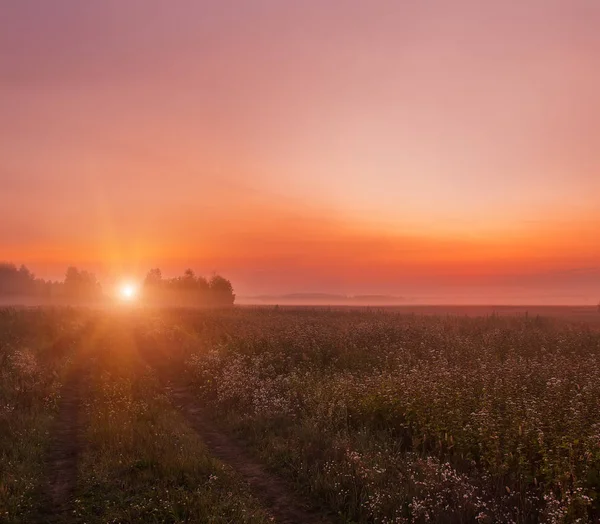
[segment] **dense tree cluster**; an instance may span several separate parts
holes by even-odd
[[[143,295],[145,300],[151,303],[157,303],[213,306],[224,307],[233,305],[235,298],[231,282],[219,275],[214,275],[209,279],[195,274],[191,269],[186,270],[182,276],[168,279],[163,279],[161,270],[157,268],[151,270],[147,275],[143,287]]]
[[[47,281],[38,278],[26,267],[22,264],[18,269],[16,265],[7,263],[0,263],[0,295],[9,296],[36,297],[51,297],[60,295],[62,292],[62,284],[58,282]]]
[[[65,297],[81,300],[92,299],[98,298],[102,296],[102,288],[95,275],[86,271],[81,271],[74,267],[68,267],[63,285]]]
[[[49,300],[59,300],[81,302],[99,301],[105,298],[100,284],[94,274],[69,266],[62,282],[44,280],[36,277],[27,267],[6,263],[0,263],[0,297],[13,297]],[[142,300],[147,303],[158,305],[215,306],[221,307],[232,306],[235,299],[231,282],[221,276],[215,274],[209,279],[197,275],[189,268],[181,277],[165,279],[159,269],[152,269],[145,278],[142,291]]]
[[[94,275],[86,271],[81,271],[73,267],[68,268],[63,282],[38,279],[26,266],[22,265],[18,268],[14,264],[0,263],[0,296],[11,297],[38,298],[48,300],[59,299],[85,301],[96,300],[102,298],[102,288]]]

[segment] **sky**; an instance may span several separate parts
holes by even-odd
[[[600,291],[600,3],[595,0],[454,1],[272,0],[102,0],[23,0],[0,2],[0,260],[26,264],[41,278],[60,278],[70,263],[96,272],[100,278],[143,275],[152,266],[174,275],[191,266],[200,273],[218,272],[230,278],[238,295],[308,292],[397,295],[441,302],[598,303]]]

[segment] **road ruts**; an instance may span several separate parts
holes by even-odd
[[[253,458],[241,444],[215,426],[197,398],[190,389],[181,383],[181,374],[169,366],[164,358],[164,354],[138,336],[138,348],[141,355],[156,371],[175,407],[182,413],[190,427],[199,435],[213,456],[234,469],[247,483],[252,492],[278,524],[329,524],[337,521],[324,509],[316,507],[295,492],[291,485],[283,479],[267,471],[261,462]]]
[[[45,506],[42,511],[42,515],[46,522],[61,522],[69,514],[77,482],[77,465],[81,447],[80,422],[82,378],[80,373],[73,371],[67,379],[61,390],[61,399],[58,413],[54,426],[46,461],[48,471],[45,501]]]
[[[39,507],[31,517],[32,522],[55,523],[73,522],[72,509],[77,482],[78,459],[82,446],[82,429],[81,412],[84,388],[89,371],[84,364],[84,347],[96,326],[90,321],[71,340],[64,339],[56,343],[56,351],[72,352],[72,360],[66,373],[61,389],[57,415],[52,425],[45,460],[45,479],[42,487]],[[66,344],[74,344],[70,350],[65,349]]]
[[[248,455],[246,451],[232,438],[215,427],[206,413],[200,406],[198,400],[188,388],[181,386],[167,388],[174,404],[183,414],[188,423],[202,439],[212,455],[233,468],[243,477],[256,497],[261,501],[277,523],[286,524],[322,524],[334,522],[330,516],[323,511],[316,508],[298,496],[284,480],[266,471],[262,464]]]

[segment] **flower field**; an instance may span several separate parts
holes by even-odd
[[[277,522],[276,503],[258,494],[236,468],[220,461],[182,412],[170,388],[186,388],[214,429],[232,438],[287,488],[308,502],[329,522],[366,523],[440,522],[589,523],[600,522],[600,329],[564,318],[401,314],[395,310],[239,308],[227,310],[140,310],[101,312],[73,309],[0,310],[0,522]],[[77,416],[65,417],[65,398],[77,386]],[[52,460],[54,447],[65,447],[71,465]],[[66,468],[64,486],[53,477],[55,464]],[[62,420],[74,421],[71,433],[60,432]],[[74,374],[81,380],[68,387]],[[77,442],[64,442],[67,434]]]
[[[294,478],[298,485],[327,503],[349,522],[592,522],[600,519],[600,334],[584,326],[544,318],[403,316],[390,312],[333,312],[321,311],[260,311],[207,321],[193,318],[182,319],[180,334],[173,333],[185,360],[187,372],[199,395],[213,406],[231,428],[247,439],[271,466]]]
[[[0,310],[0,522],[26,521],[31,518],[43,473],[44,452],[48,441],[48,434],[53,420],[56,416],[62,379],[72,357],[76,332],[82,328],[84,320],[81,315],[73,311],[33,311],[25,312],[8,309]]]

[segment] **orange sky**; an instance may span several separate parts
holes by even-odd
[[[600,298],[600,6],[596,0],[530,0],[526,2],[434,1],[211,1],[107,0],[100,2],[21,0],[0,3],[0,260],[27,263],[39,276],[57,278],[71,262],[97,272],[99,276],[142,275],[149,267],[160,266],[167,275],[191,266],[203,273],[216,270],[231,278],[239,295],[317,291],[339,293],[386,293],[435,300],[590,303]]]

